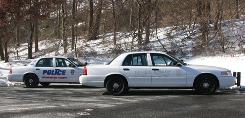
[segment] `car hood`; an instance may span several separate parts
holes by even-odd
[[[194,69],[200,71],[204,72],[217,71],[231,71],[225,68],[218,67],[212,66],[211,66],[197,65],[187,65],[186,67]]]

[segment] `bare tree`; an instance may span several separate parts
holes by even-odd
[[[139,49],[142,49],[142,34],[143,30],[142,25],[142,2],[139,0],[137,0],[138,8],[138,19],[137,17],[138,21],[137,19],[138,23],[138,27],[137,25],[138,30],[137,35],[138,41],[138,45]]]
[[[30,34],[28,42],[28,59],[32,59],[33,58],[32,54],[32,50],[33,46],[32,48],[33,42],[33,37],[34,29],[34,25],[32,21],[30,19],[30,24],[29,22],[30,26]]]
[[[99,2],[97,6],[96,16],[95,23],[94,23],[92,35],[90,40],[95,40],[99,37],[97,37],[99,33],[100,26],[101,22],[100,24],[101,20],[101,17],[103,5],[103,0],[99,0]]]
[[[93,25],[94,21],[92,20],[94,20],[93,16],[94,12],[94,7],[93,0],[89,0],[89,22],[88,26],[89,24],[88,29],[88,33],[87,34],[88,40],[91,40],[91,36],[93,31]]]
[[[34,16],[33,21],[34,28],[34,32],[33,36],[34,34],[35,48],[35,52],[38,52],[39,48],[38,50],[38,41],[39,35],[38,37],[39,33],[39,29],[38,25],[39,19],[38,20],[39,14],[39,7],[38,6],[39,2],[38,4],[39,0],[34,0],[34,4],[33,9],[34,9],[33,14],[33,18]]]
[[[112,5],[112,9],[113,23],[113,40],[114,48],[118,47],[115,45],[117,45],[116,40],[117,40],[116,37],[117,33],[116,35],[117,26],[116,17],[115,4],[115,0],[111,0]]]
[[[71,50],[74,50],[75,46],[75,22],[76,8],[76,0],[73,0],[72,3],[72,35],[71,40],[72,38],[71,45]]]
[[[240,0],[236,0],[236,19],[240,19],[240,13],[239,15],[240,8],[239,10],[240,4]]]
[[[68,42],[67,44],[66,30],[66,2],[65,1],[61,4],[62,14],[62,37],[63,43],[64,51],[65,55],[67,52],[67,48]]]
[[[201,39],[202,41],[201,48],[205,50],[204,52],[207,54],[209,45],[209,22],[210,18],[209,20],[210,16],[210,0],[198,0],[197,3],[197,11],[198,9],[197,15],[199,18],[200,23]]]

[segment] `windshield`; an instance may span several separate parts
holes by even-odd
[[[77,66],[80,67],[85,66],[85,64],[81,62],[77,59],[73,58],[67,58]]]
[[[168,55],[180,63],[184,65],[187,65],[184,61],[177,58],[170,54],[168,54]]]

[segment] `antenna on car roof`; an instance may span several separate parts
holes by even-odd
[[[157,35],[157,39],[160,44],[162,47],[165,53],[166,51],[167,55],[169,52],[164,46],[163,44],[158,37]]]

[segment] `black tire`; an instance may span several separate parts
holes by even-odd
[[[129,89],[128,88],[127,84],[126,83],[123,79],[117,78],[113,78],[109,80],[108,80],[106,84],[106,88],[109,93],[115,96],[123,95],[127,93]]]
[[[35,75],[31,74],[27,74],[29,75],[25,75],[24,80],[24,84],[25,84],[27,88],[31,88],[38,87],[39,81],[38,79]]]
[[[44,87],[48,87],[50,84],[51,83],[45,82],[41,82],[40,84]]]
[[[214,77],[212,76],[207,75],[199,77],[197,81],[194,86],[195,91],[199,94],[209,94],[207,95],[213,94],[215,93],[218,87],[218,86],[217,82],[216,82]]]

